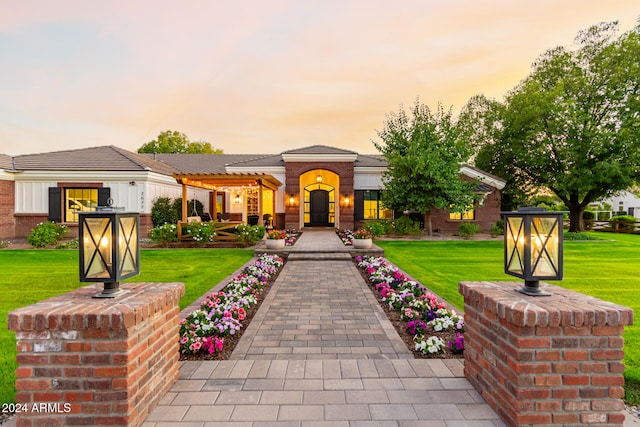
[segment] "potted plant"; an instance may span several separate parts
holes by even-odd
[[[270,230],[267,235],[266,245],[267,249],[281,249],[285,247],[285,243],[286,233],[282,230]]]
[[[369,230],[363,229],[359,229],[353,233],[353,247],[356,249],[369,249],[372,245],[372,234]]]

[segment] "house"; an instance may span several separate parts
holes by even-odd
[[[109,200],[128,211],[140,212],[142,235],[152,227],[151,209],[157,197],[196,199],[203,203],[205,212],[218,219],[270,224],[278,228],[330,227],[354,229],[371,219],[392,218],[394,214],[382,206],[380,197],[383,187],[382,174],[388,165],[382,156],[360,154],[349,150],[319,145],[315,145],[274,154],[251,155],[243,154],[139,154],[113,146],[105,146],[46,153],[14,156],[0,155],[0,240],[26,236],[38,223],[50,220],[68,225],[76,233],[78,212],[106,205]],[[477,190],[484,198],[471,210],[462,215],[440,210],[432,213],[433,227],[445,231],[457,231],[460,221],[477,222],[485,231],[500,218],[500,191],[506,182],[473,167],[461,166],[461,178],[478,180]],[[183,219],[191,215],[183,202]]]

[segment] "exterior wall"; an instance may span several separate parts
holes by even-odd
[[[631,209],[633,212],[633,216],[640,219],[640,198],[637,197],[632,193],[628,191],[623,191],[618,195],[614,196],[609,199],[605,200],[605,202],[611,204],[614,215],[622,209],[623,211],[629,213]]]
[[[481,206],[478,202],[475,211],[475,220],[450,220],[448,211],[439,209],[432,211],[432,227],[446,233],[458,232],[460,222],[473,222],[478,224],[482,232],[488,232],[491,226],[501,219],[500,212],[500,191],[495,189],[484,199]]]
[[[16,414],[16,426],[37,426],[97,425],[104,426],[139,426],[177,379],[179,374],[179,298],[184,295],[184,283],[127,283],[120,286],[127,292],[110,300],[92,298],[103,288],[101,284],[88,286],[9,313],[9,329],[16,331],[17,345],[16,402],[29,408],[44,404],[48,411],[24,411]]]
[[[14,216],[15,196],[15,191],[14,182],[11,180],[4,180],[0,179],[0,240],[5,239],[10,239],[15,237],[15,220]]]
[[[550,292],[551,296],[535,298],[514,292],[514,288],[522,287],[523,283],[503,282],[461,282],[458,289],[464,298],[465,328],[465,376],[509,426],[534,425],[578,425],[623,426],[624,417],[623,337],[624,326],[633,324],[633,310],[556,286],[541,283],[542,290]]]
[[[339,177],[340,181],[337,197],[347,194],[353,199],[354,187],[354,166],[353,162],[290,162],[285,163],[285,196],[288,200],[289,195],[293,194],[296,201],[295,206],[286,206],[285,211],[285,228],[299,228],[302,226],[300,218],[300,209],[304,208],[299,186],[299,179],[300,175],[311,170],[318,169],[323,169],[336,173]],[[354,222],[353,207],[343,207],[340,202],[337,228],[353,228]]]

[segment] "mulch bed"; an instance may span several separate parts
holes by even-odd
[[[442,354],[425,354],[415,350],[415,344],[413,340],[413,335],[407,332],[406,327],[406,322],[401,319],[401,314],[389,307],[388,303],[382,300],[381,295],[376,291],[375,286],[370,282],[363,269],[356,267],[367,284],[381,307],[396,330],[398,334],[408,348],[413,353],[414,358],[433,359],[460,359],[464,358],[463,353],[454,353],[447,347]],[[453,329],[439,332],[433,331],[428,334],[430,336],[436,336],[442,339],[446,344],[451,341],[455,341],[456,333]]]
[[[180,355],[180,360],[228,360],[245,331],[249,326],[253,318],[269,293],[275,281],[284,267],[284,266],[262,287],[262,292],[257,299],[257,303],[250,308],[246,310],[246,316],[242,323],[242,328],[233,335],[231,335],[224,337],[224,344],[222,350],[213,354],[209,354],[201,351],[196,354],[185,355],[183,354]],[[284,261],[286,265],[286,257]]]

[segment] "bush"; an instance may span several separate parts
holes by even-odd
[[[504,220],[500,219],[502,220],[499,220],[494,224],[490,227],[490,233],[492,237],[496,237],[499,236],[504,235]]]
[[[266,230],[264,226],[255,225],[251,226],[244,224],[236,226],[235,231],[237,234],[237,240],[246,246],[251,246],[256,244],[260,240],[265,236]]]
[[[565,232],[563,237],[565,241],[572,241],[593,240],[601,240],[597,238],[597,237],[589,235],[585,233],[577,232]]]
[[[63,236],[67,234],[69,230],[66,226],[48,221],[47,222],[38,224],[27,237],[27,241],[33,246],[37,248],[42,248],[56,244],[61,240]]]
[[[478,224],[477,223],[469,222],[462,222],[459,226],[459,230],[458,235],[466,239],[468,239],[472,237],[480,232],[480,228]]]
[[[366,222],[363,228],[371,233],[375,237],[379,237],[390,233],[392,229],[392,225],[391,221],[387,220],[378,220]]]
[[[395,234],[400,236],[409,235],[418,235],[422,234],[422,229],[419,222],[413,220],[408,216],[403,216],[393,221],[393,227]]]
[[[64,242],[57,244],[56,249],[78,249],[79,247],[79,243],[78,238],[77,238]]]
[[[201,223],[198,222],[189,224],[190,233],[194,241],[195,241],[201,246],[205,244],[213,241],[216,234],[215,229],[215,225],[212,223]]]
[[[164,224],[176,224],[179,218],[174,208],[174,203],[171,198],[165,197],[159,197],[154,199],[152,208],[151,212],[153,225],[156,227],[161,226]]]
[[[633,216],[622,214],[614,216],[610,220],[617,222],[617,230],[624,231],[634,231],[637,226],[636,221],[639,221]],[[613,226],[615,230],[615,224],[612,224],[612,228]]]
[[[153,227],[150,231],[150,237],[152,241],[158,244],[162,244],[164,247],[168,247],[170,242],[176,242],[178,239],[177,231],[177,227],[175,223],[168,223]]]

